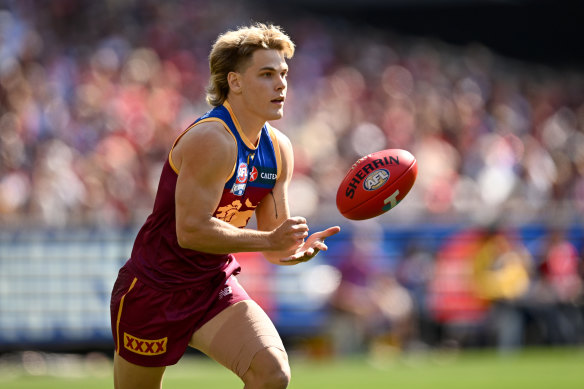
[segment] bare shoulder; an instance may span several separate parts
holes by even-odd
[[[234,145],[234,137],[225,128],[222,123],[214,121],[210,121],[195,125],[182,136],[175,147],[175,149],[186,148],[190,149],[193,147],[203,149],[210,147]]]
[[[281,177],[285,177],[286,181],[290,181],[292,174],[294,164],[293,149],[292,144],[288,136],[276,128],[272,127],[278,141],[281,156],[282,164],[282,172]]]
[[[272,129],[276,136],[279,146],[282,157],[283,163],[288,165],[292,162],[293,156],[293,150],[291,142],[288,136],[273,126]]]
[[[292,148],[291,142],[288,136],[286,136],[283,132],[272,126],[273,127],[271,127],[280,145],[280,147],[284,147],[288,149]]]
[[[172,156],[175,166],[180,170],[181,166],[185,160],[192,160],[200,162],[207,161],[217,163],[217,161],[232,162],[234,160],[236,152],[236,144],[233,135],[225,129],[222,123],[213,121],[197,124],[182,135],[174,147]]]

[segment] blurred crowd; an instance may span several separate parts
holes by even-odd
[[[34,1],[24,0],[0,10],[0,218],[4,225],[76,225],[131,226],[142,223],[152,205],[162,164],[176,135],[207,109],[204,92],[208,75],[207,54],[218,33],[263,17],[283,26],[299,46],[292,61],[285,118],[273,124],[289,135],[295,147],[296,171],[291,189],[292,211],[319,220],[337,217],[334,201],[338,185],[349,167],[359,156],[385,148],[409,149],[420,164],[418,178],[405,206],[393,215],[412,221],[482,219],[505,215],[524,223],[551,215],[570,223],[584,217],[584,72],[569,71],[502,58],[483,46],[453,47],[437,40],[401,37],[385,31],[351,25],[348,21],[291,15],[274,19],[256,12],[245,2],[231,2],[228,14],[222,1],[52,1],[39,8]]]
[[[409,237],[393,237],[373,222],[352,231],[351,241],[335,263],[340,273],[340,282],[330,301],[331,319],[328,327],[333,351],[339,355],[366,351],[373,357],[386,357],[433,348],[447,349],[493,347],[506,354],[517,351],[526,346],[560,346],[584,344],[584,274],[582,236],[561,228],[551,227],[534,234],[522,235],[521,231],[494,223],[487,227],[467,228],[447,234],[441,239],[437,235],[421,238],[419,232]]]

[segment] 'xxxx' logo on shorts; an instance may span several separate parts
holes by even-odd
[[[133,336],[127,333],[124,333],[124,344],[125,348],[135,353],[143,355],[158,355],[162,354],[166,352],[167,337],[160,339],[155,340],[151,340],[141,339]]]

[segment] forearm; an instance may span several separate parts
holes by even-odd
[[[210,217],[209,219],[199,223],[194,223],[188,227],[177,228],[177,239],[181,247],[198,251],[215,254],[222,254],[240,252],[260,252],[272,249],[271,232],[237,228],[228,223],[214,217]]]

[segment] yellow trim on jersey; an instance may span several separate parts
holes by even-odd
[[[123,295],[120,301],[120,305],[118,311],[116,326],[116,332],[117,342],[116,353],[118,353],[119,355],[120,344],[119,325],[120,323],[123,306],[126,295],[132,290],[136,283],[138,279],[135,277],[130,287],[127,292]]]
[[[275,130],[270,124],[267,124],[268,131],[274,147],[275,157],[276,157],[277,171],[277,179],[279,178],[281,170],[281,156],[279,144]]]
[[[253,150],[256,150],[259,144],[259,138],[256,145],[253,144],[246,135],[243,131],[228,101],[225,101],[223,104],[228,111],[235,126],[241,138],[247,147]],[[260,135],[261,137],[261,133],[260,131]]]
[[[175,172],[177,175],[180,171],[176,167],[172,159],[172,153],[174,148],[178,142],[182,137],[184,135],[198,123],[194,123],[182,132],[175,140],[169,152],[169,156],[168,157],[170,166]]]
[[[232,137],[237,147],[237,141],[234,135],[225,122],[219,118],[214,117],[210,117],[201,120],[195,123],[190,126],[179,135],[174,142],[169,153],[168,160],[169,158],[169,163],[174,172],[178,175],[179,174],[179,170],[175,165],[172,159],[172,153],[175,147],[178,142],[186,133],[197,125],[202,123],[209,122],[220,122],[223,126]],[[225,182],[229,181],[235,172],[237,161],[235,161],[231,172],[228,176]]]

